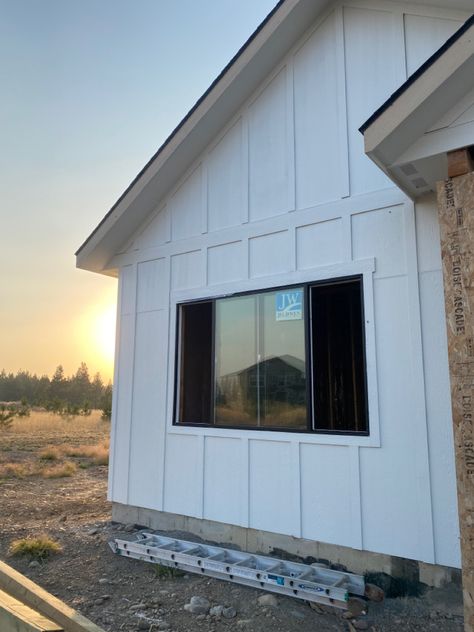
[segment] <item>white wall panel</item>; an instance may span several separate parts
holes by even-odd
[[[400,84],[396,65],[402,52],[398,47],[392,14],[387,11],[370,10],[353,8],[344,8],[344,15],[346,76],[347,105],[351,194],[392,186],[391,182],[373,162],[364,154],[363,138],[358,129],[377,108],[382,105]]]
[[[338,106],[339,99],[337,78],[336,23],[333,13],[311,36],[294,57],[294,99],[295,133],[296,203],[298,209],[341,197],[343,189],[340,166],[341,139]]]
[[[420,531],[420,525],[426,518],[420,514],[423,504],[416,493],[419,485],[417,474],[418,445],[416,424],[423,423],[414,404],[414,392],[419,386],[414,382],[411,362],[410,325],[409,321],[408,286],[406,277],[396,277],[374,281],[379,402],[382,418],[381,436],[382,448],[375,450],[361,448],[360,453],[364,549],[431,561],[423,557],[426,542],[431,535]],[[429,495],[429,480],[422,481]]]
[[[283,69],[271,82],[251,106],[249,110],[249,214],[251,220],[259,220],[288,211],[288,188],[289,184],[288,163],[287,122],[286,73]]]
[[[341,262],[344,258],[343,243],[342,220],[339,218],[335,219],[296,228],[297,269],[304,269]]]
[[[242,208],[244,201],[243,189],[242,156],[242,122],[240,119],[225,135],[213,149],[210,154],[207,165],[208,179],[208,227],[210,231],[214,231],[240,224]]]
[[[243,487],[246,480],[242,475],[242,469],[240,439],[207,437],[205,443],[204,474],[204,517],[208,519],[233,524],[240,524],[242,512],[242,497],[247,495]]]
[[[193,172],[181,185],[169,201],[169,210],[171,217],[171,234],[173,240],[183,239],[201,234],[202,230],[202,171],[200,165]]]
[[[405,31],[406,53],[407,75],[413,74],[433,53],[437,51],[454,32],[461,26],[462,22],[455,20],[406,14],[404,18],[405,22]]]
[[[376,257],[376,277],[387,276],[406,273],[407,266],[406,255],[406,244],[404,220],[404,206],[396,206],[395,207],[385,208],[358,214],[352,217],[353,259],[359,259],[370,257]]]
[[[178,290],[199,287],[205,284],[205,261],[202,251],[199,250],[172,256],[171,261],[171,286],[173,290]]]
[[[242,241],[212,247],[208,249],[208,285],[216,284],[239,280],[245,277],[247,268],[246,263],[246,250]]]
[[[289,271],[291,268],[291,248],[289,231],[282,231],[280,232],[256,237],[249,240],[250,277],[254,277],[277,274]]]
[[[198,437],[194,435],[184,435],[168,434],[166,442],[165,465],[165,487],[164,510],[168,512],[193,516],[199,516],[202,511],[202,485],[203,479],[201,467],[202,463],[201,444]]]
[[[444,297],[442,271],[438,270],[421,274],[420,279],[420,292],[422,315],[422,328],[424,355],[425,383],[429,439],[430,466],[436,563],[449,566],[460,566],[460,554],[458,536],[458,522],[455,466],[453,457],[454,449],[451,415],[451,403],[449,379],[446,330],[444,315]]]
[[[291,444],[282,442],[251,440],[249,444],[250,454],[250,475],[249,479],[250,493],[249,519],[251,528],[266,530],[281,533],[293,534],[295,529],[295,519],[297,508],[295,494],[296,490],[292,487]]]
[[[137,267],[138,268],[137,291],[137,312],[161,309],[167,306],[169,293],[169,281],[167,271],[166,258],[161,258],[155,260],[140,262]]]
[[[168,336],[167,326],[167,310],[150,312],[137,314],[136,327],[133,398],[132,410],[133,428],[131,435],[129,481],[129,503],[136,506],[152,508],[159,508],[161,504],[163,468],[159,458],[164,439],[165,425],[164,415],[166,391],[167,345]]]
[[[345,447],[308,445],[302,444],[300,449],[301,471],[302,536],[309,539],[316,539],[324,542],[352,546],[355,526],[355,520],[359,520],[359,516],[352,516],[352,489],[348,482],[351,477],[349,448]]]
[[[162,245],[170,239],[170,215],[168,209],[165,207],[159,211],[136,239],[133,248],[141,250]]]

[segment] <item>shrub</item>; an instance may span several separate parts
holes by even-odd
[[[11,556],[29,556],[35,559],[42,560],[53,554],[59,553],[62,549],[59,543],[56,542],[46,535],[41,535],[37,537],[30,537],[19,539],[12,541],[9,550]]]
[[[51,479],[56,478],[71,477],[77,470],[77,465],[69,461],[63,462],[65,463],[42,468],[39,473],[43,478],[47,478]]]
[[[40,460],[47,461],[56,461],[60,458],[60,453],[58,448],[53,446],[51,446],[44,448],[39,454],[39,456]]]
[[[5,430],[9,428],[13,422],[15,415],[15,411],[9,409],[4,405],[0,405],[0,430]]]
[[[101,401],[100,408],[102,412],[101,418],[104,420],[109,421],[111,420],[112,410],[112,388],[109,384],[105,390],[104,394]]]
[[[12,462],[0,465],[0,479],[9,479],[11,478],[22,479],[29,476],[33,476],[34,472],[24,464]]]

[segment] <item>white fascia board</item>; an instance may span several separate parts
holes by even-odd
[[[107,264],[117,250],[156,206],[177,180],[206,147],[213,138],[257,87],[278,62],[332,0],[285,0],[229,67],[203,99],[191,112],[154,157],[76,253],[76,267],[111,275],[113,270],[107,270]]]

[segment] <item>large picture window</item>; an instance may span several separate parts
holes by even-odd
[[[315,283],[186,303],[178,305],[178,355],[175,424],[348,434],[368,434],[368,425],[362,280],[358,277]]]

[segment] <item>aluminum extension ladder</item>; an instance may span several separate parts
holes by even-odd
[[[136,541],[115,539],[108,543],[114,553],[136,559],[179,569],[241,584],[309,601],[344,609],[348,608],[349,594],[363,596],[365,592],[365,582],[363,576],[332,570],[321,564],[301,564],[224,548],[166,537],[146,532],[139,532]]]

